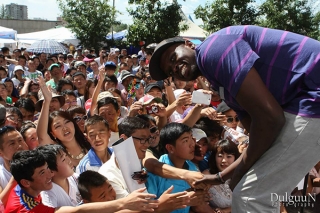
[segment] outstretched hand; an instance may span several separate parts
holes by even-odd
[[[124,205],[124,209],[126,209],[134,211],[140,211],[153,212],[158,206],[159,201],[157,200],[152,200],[157,196],[153,194],[143,193],[146,189],[145,187],[134,191],[126,197],[124,198],[125,200]]]
[[[194,188],[199,189],[206,189],[213,185],[217,185],[221,184],[220,180],[218,179],[217,175],[213,174],[215,175],[204,175],[202,179],[195,181],[193,183]]]

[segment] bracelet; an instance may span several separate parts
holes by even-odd
[[[221,183],[225,183],[225,182],[222,177],[220,172],[218,172],[217,175],[218,178]]]

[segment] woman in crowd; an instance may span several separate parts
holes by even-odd
[[[68,154],[71,158],[73,166],[76,167],[80,161],[90,148],[90,144],[88,142],[80,129],[68,112],[60,111],[55,111],[49,114],[49,106],[52,98],[52,94],[46,86],[44,80],[40,76],[39,81],[44,100],[42,105],[42,109],[40,113],[37,129],[39,140],[39,145],[52,144],[56,143],[63,146],[67,150]]]
[[[88,80],[87,80],[85,88],[84,98],[84,102],[88,101],[87,100],[92,98],[94,90],[97,84],[97,81],[95,80],[90,79]]]
[[[4,81],[4,82],[6,86],[7,92],[8,90],[8,95],[12,100],[13,104],[14,103],[18,100],[19,96],[19,94],[18,90],[14,87],[14,83],[13,82],[10,78],[6,78]]]
[[[67,111],[73,119],[77,124],[81,131],[84,132],[84,127],[85,121],[86,121],[88,117],[87,117],[85,109],[77,105],[78,106],[71,106]]]
[[[236,160],[240,155],[240,154],[236,145],[228,140],[220,140],[215,146],[209,159],[209,169],[204,171],[203,174],[219,174]],[[213,208],[216,213],[231,213],[232,192],[229,186],[230,179],[228,180],[222,180],[223,184],[211,186],[209,190],[210,198],[209,204]]]

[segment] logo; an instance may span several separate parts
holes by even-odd
[[[316,202],[316,195],[314,192],[313,194],[309,193],[307,195],[303,196],[304,195],[298,196],[294,196],[288,195],[287,191],[285,194],[286,195],[279,195],[276,193],[271,193],[271,198],[272,206],[276,207],[282,205],[280,204],[282,201],[283,206],[305,207],[314,207],[314,205]]]

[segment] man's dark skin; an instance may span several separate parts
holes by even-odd
[[[234,163],[220,173],[224,181],[232,177],[230,188],[233,190],[245,174],[264,153],[268,150],[279,134],[285,123],[285,119],[282,108],[269,91],[261,79],[255,67],[252,67],[245,78],[236,97],[238,104],[249,114],[240,120],[245,128],[250,132],[250,145]],[[162,55],[161,60],[161,69],[165,72],[167,76],[172,76],[177,79],[186,81],[193,80],[202,75],[197,65],[195,55],[194,47],[190,46],[188,42],[171,45]],[[201,180],[194,183],[194,187],[199,188],[208,187],[208,185],[219,184],[221,183],[216,175],[207,175]]]

